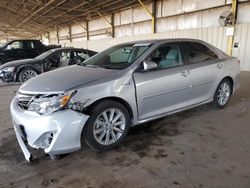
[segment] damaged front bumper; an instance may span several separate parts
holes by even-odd
[[[16,136],[19,144],[24,154],[26,160],[30,161],[32,159],[32,155],[28,149],[27,145],[33,148],[38,149],[43,149],[45,153],[50,155],[51,159],[52,158],[57,155],[68,153],[75,151],[81,148],[81,134],[84,126],[89,116],[69,109],[56,112],[49,115],[40,115],[35,112],[28,111],[23,109],[18,106],[16,97],[14,98],[11,103],[10,109],[15,131]]]
[[[0,79],[5,82],[10,82],[15,81],[15,74],[13,73],[9,73],[3,72],[1,69],[0,71]]]

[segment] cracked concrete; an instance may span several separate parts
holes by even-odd
[[[19,147],[15,137],[9,113],[9,104],[14,95],[14,91],[18,89],[17,85],[4,86],[0,87],[0,183],[0,187],[99,187],[103,188],[122,187],[134,187],[201,188],[250,188],[250,141],[250,72],[243,72],[241,76],[241,87],[232,98],[228,106],[222,110],[215,109],[212,105],[208,104],[133,128],[124,143],[119,147],[111,151],[101,153],[97,153],[86,147],[74,153],[65,156],[59,160],[50,160],[48,156],[44,156],[39,150],[36,154],[36,159],[31,163],[26,162]]]

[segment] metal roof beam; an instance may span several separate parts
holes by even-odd
[[[49,1],[43,6],[39,8],[33,12],[31,13],[33,14],[31,14],[26,18],[14,27],[19,27],[26,22],[36,14],[43,10],[55,1],[57,0],[51,0]]]

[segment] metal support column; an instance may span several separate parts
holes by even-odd
[[[111,34],[113,39],[115,37],[115,33],[114,20],[114,14],[111,14]]]
[[[105,20],[111,27],[111,35],[114,39],[114,16],[112,13],[111,18],[111,22],[104,16],[99,12],[96,13]]]
[[[152,0],[152,32],[155,33],[156,33],[156,14],[157,4],[156,6],[157,0]]]
[[[69,28],[69,41],[72,42],[72,30],[70,25]]]
[[[65,30],[63,27],[59,26],[58,27],[65,32],[68,36],[66,36],[69,41],[71,42],[71,35],[70,31]],[[70,30],[70,29],[69,28],[69,30]]]
[[[152,11],[149,10],[141,0],[138,0],[138,1],[145,10],[151,17],[152,21],[152,33],[156,33],[156,0],[152,0]]]
[[[86,21],[86,34],[87,42],[89,39],[89,23],[87,19]]]
[[[228,37],[227,46],[227,53],[228,55],[232,55],[232,51],[234,40],[234,36],[236,27],[237,13],[238,4],[238,0],[232,0],[232,5],[231,10],[233,14],[233,19],[232,26],[234,30],[234,31],[233,35]]]
[[[56,29],[57,41],[58,45],[60,41],[59,38],[59,32],[57,27]]]
[[[50,34],[51,33],[47,32],[48,43],[50,44]]]

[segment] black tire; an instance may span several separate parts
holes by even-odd
[[[90,116],[87,122],[86,123],[82,133],[82,140],[83,140],[93,149],[97,151],[103,151],[112,149],[120,144],[125,138],[128,133],[131,121],[129,113],[126,107],[124,107],[121,103],[114,101],[110,100],[106,100],[106,101],[101,102],[94,106],[89,112]],[[112,141],[114,142],[107,145],[105,145],[97,141],[97,137],[95,133],[94,135],[94,130],[98,125],[94,123],[97,122],[95,121],[101,117],[102,117],[102,113],[105,111],[111,110],[111,109],[116,109],[123,114],[122,119],[123,120],[125,120],[125,123],[123,124],[124,128],[122,133],[120,133],[122,135],[116,137],[117,141],[113,141],[115,140],[113,136],[114,135],[114,130],[110,130],[113,131],[113,135],[109,132],[109,138],[112,137]],[[116,111],[115,110],[113,117],[114,120],[115,118],[118,113],[116,114],[115,115]],[[103,133],[105,134],[105,140],[107,136],[107,133]],[[103,129],[104,127],[105,126],[100,124],[99,126],[102,126]],[[110,112],[108,118],[110,118],[111,111]],[[117,136],[119,133],[117,132],[116,132]],[[101,134],[100,132],[100,136],[103,132],[103,130]],[[107,128],[106,126],[105,129]]]
[[[33,77],[34,77],[38,75],[38,72],[31,68],[24,68],[24,70],[23,68],[19,74],[19,78],[18,76],[20,82],[24,82]],[[32,72],[33,76],[31,76],[27,78],[26,74],[29,72]]]
[[[213,103],[215,106],[216,107],[220,109],[222,109],[226,107],[230,100],[232,92],[232,84],[230,80],[228,79],[223,79],[218,86],[214,95]],[[229,93],[227,97],[228,97],[227,100],[222,103],[219,98],[221,87],[223,87],[224,83],[225,84],[227,85],[229,90],[228,93]]]

